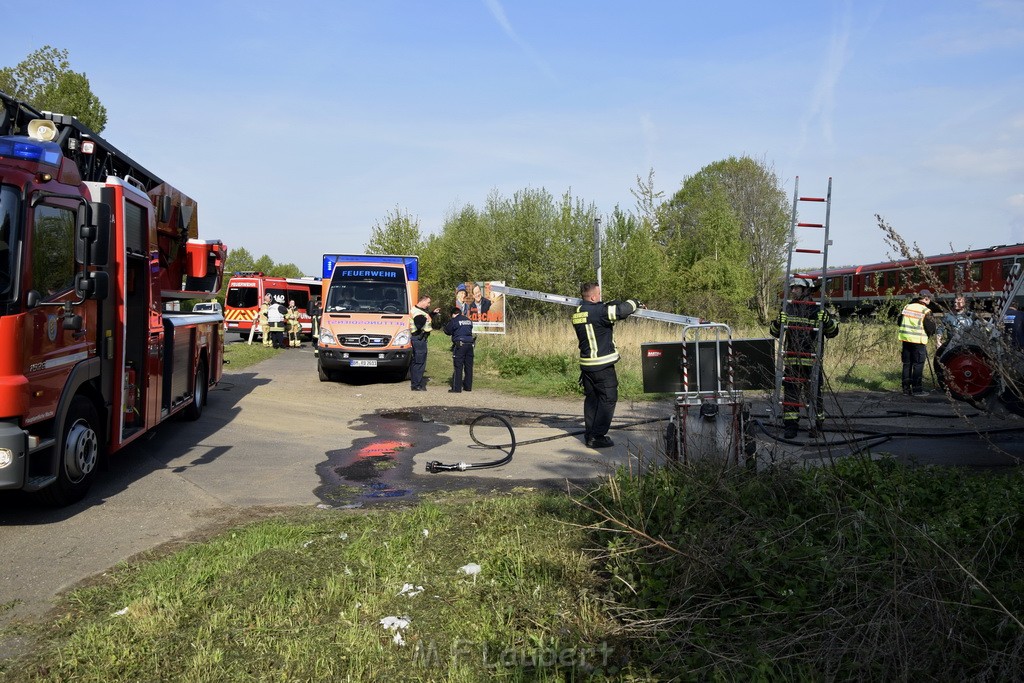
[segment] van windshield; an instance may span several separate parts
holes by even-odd
[[[257,287],[230,287],[227,293],[226,300],[226,306],[233,308],[252,308],[259,306],[259,292]]]
[[[405,314],[409,312],[404,268],[372,267],[345,268],[337,267],[333,276],[327,297],[326,312],[344,312]]]

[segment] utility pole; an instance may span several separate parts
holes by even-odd
[[[601,218],[594,218],[594,266],[596,273],[598,286],[602,288],[603,292],[602,281],[601,246]]]

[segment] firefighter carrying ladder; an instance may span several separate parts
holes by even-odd
[[[794,194],[786,273],[793,273],[785,279],[783,309],[791,303],[817,303],[820,311],[825,311],[825,295],[827,288],[828,249],[831,244],[829,232],[832,186],[832,178],[828,178],[827,193],[825,197],[807,197],[799,195],[799,176],[794,180]],[[823,331],[820,320],[814,328],[792,325],[784,316],[780,329],[776,358],[775,393],[773,403],[773,419],[777,423],[787,409],[799,411],[807,408],[808,424],[814,425],[819,412],[817,387],[821,373],[821,360],[823,348]],[[791,278],[812,279],[807,275],[792,272],[794,253],[819,255],[821,259],[821,279],[819,283],[818,301],[814,301],[809,290],[805,292],[808,300],[792,301],[790,291]],[[813,352],[788,351],[787,346],[787,334],[790,330],[803,332],[814,331],[815,343]],[[798,222],[800,203],[824,204],[824,222]],[[783,384],[790,381],[808,384],[805,394],[807,403],[786,401],[784,397]],[[809,379],[787,375],[786,370],[791,364],[809,357],[813,360]],[[797,248],[797,227],[821,232],[811,243],[821,248]]]

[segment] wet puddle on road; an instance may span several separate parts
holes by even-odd
[[[455,488],[508,487],[508,482],[487,478],[459,479],[455,483],[449,475],[414,476],[426,472],[413,472],[413,459],[415,455],[437,448],[450,440],[446,435],[449,429],[464,429],[482,411],[448,406],[419,408],[415,410],[401,409],[362,416],[361,421],[353,428],[370,433],[367,437],[354,440],[351,448],[326,451],[326,461],[316,465],[321,484],[313,492],[326,506],[337,507],[358,507],[395,499],[414,499],[417,493]],[[537,416],[525,415],[508,417],[516,425],[537,421]]]
[[[359,507],[383,500],[409,498],[423,487],[410,487],[413,471],[412,459],[416,454],[437,446],[447,440],[442,434],[448,430],[449,425],[437,423],[420,413],[407,411],[396,411],[363,416],[356,430],[369,432],[371,436],[354,440],[351,448],[326,451],[326,461],[316,465],[321,484],[313,493],[325,504],[336,507]]]

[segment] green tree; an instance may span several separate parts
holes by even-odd
[[[67,49],[58,49],[47,45],[30,54],[16,66],[0,69],[0,90],[41,110],[51,111],[75,116],[84,124],[95,132],[102,132],[107,122],[107,111],[93,91],[85,73],[72,72]]]
[[[726,186],[714,171],[705,173],[706,168],[686,179],[681,189],[659,209],[659,235],[665,246],[669,266],[679,277],[681,299],[675,307],[686,313],[724,322],[737,322],[742,319],[754,294],[753,279],[749,269],[749,249],[739,217],[731,206]]]
[[[752,304],[760,322],[765,323],[773,316],[787,253],[791,207],[774,168],[763,160],[759,161],[747,156],[733,157],[713,163],[701,169],[700,174],[714,178],[725,193],[725,197],[740,226],[741,235],[747,246],[747,262],[754,286]]]
[[[376,223],[371,230],[371,236],[369,241],[365,246],[366,253],[381,255],[418,255],[423,245],[418,219],[411,216],[407,211],[403,212],[396,206],[393,212],[389,212],[383,220]]]
[[[668,265],[664,249],[658,243],[651,225],[645,218],[623,211],[617,205],[612,213],[603,237],[602,260],[603,289],[611,294],[608,298],[634,297],[656,310],[674,310],[675,303],[672,293],[680,287],[674,276],[674,272]]]
[[[288,263],[284,264],[275,264],[266,275],[287,278],[300,278],[304,276],[304,274],[300,268],[293,263]]]
[[[255,270],[255,261],[251,253],[245,247],[238,247],[229,250],[225,266],[225,273],[229,275],[238,272],[247,272]]]
[[[257,272],[261,272],[265,275],[270,275],[275,266],[273,259],[269,255],[264,254],[257,259],[254,263],[253,270]]]

